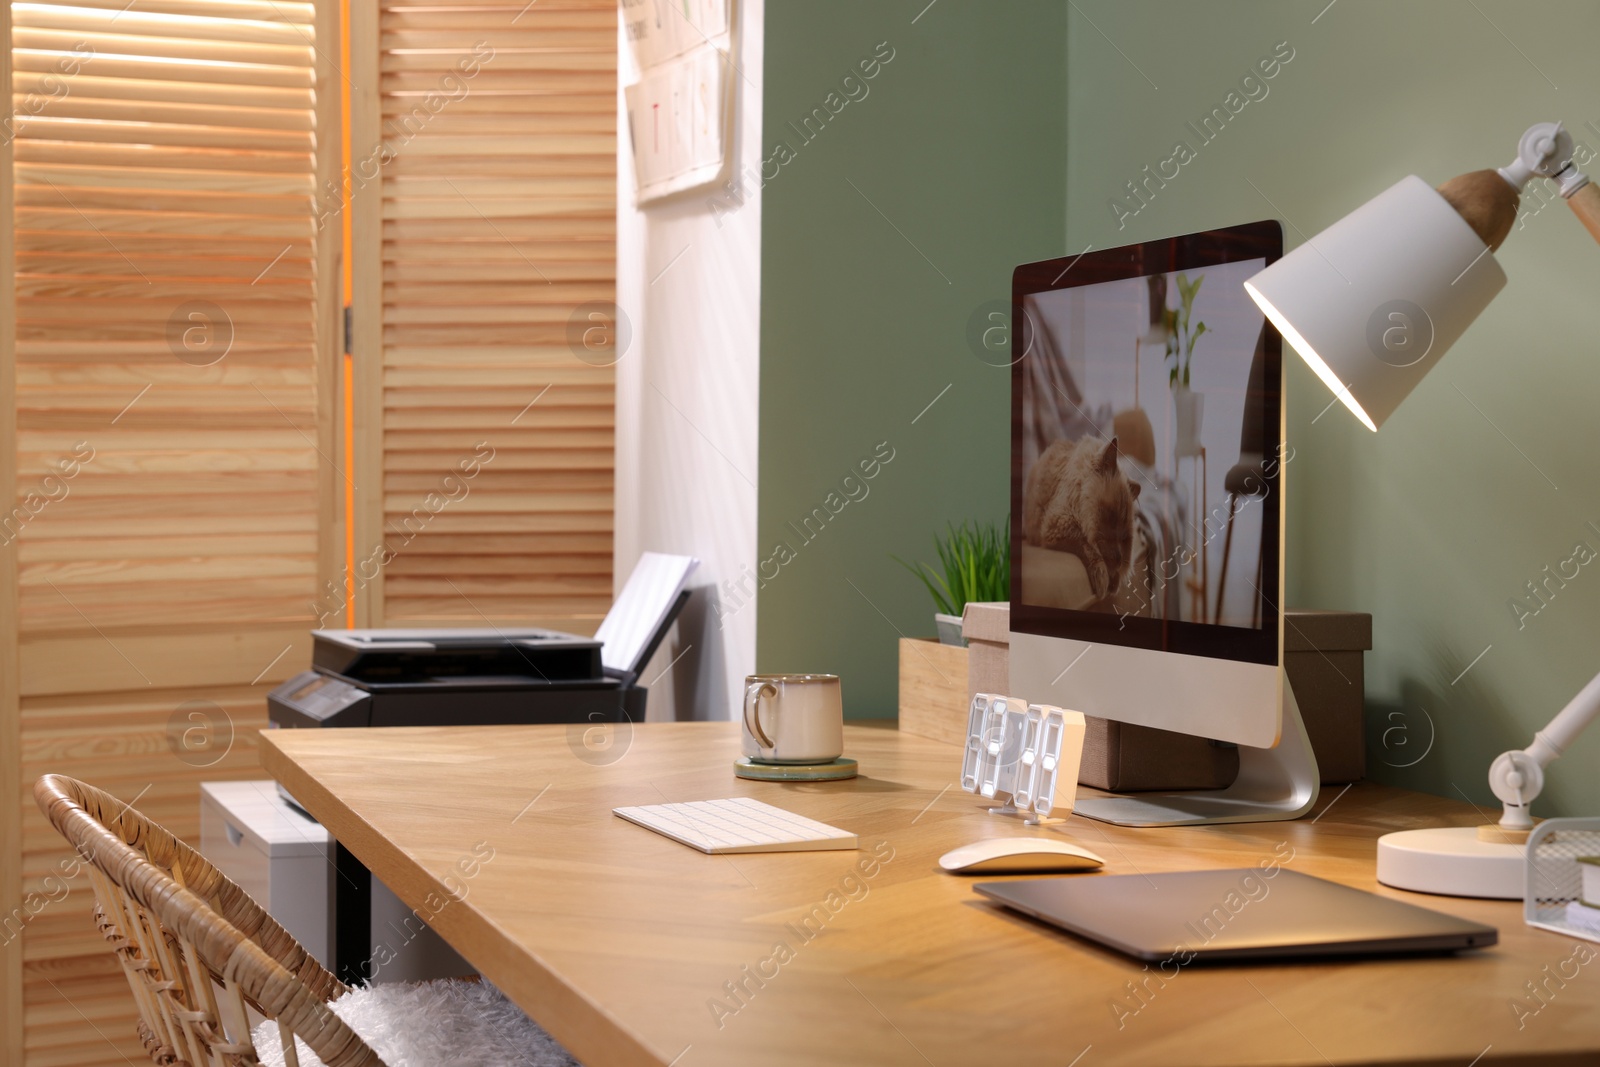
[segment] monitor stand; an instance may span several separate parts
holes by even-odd
[[[1271,749],[1239,745],[1239,772],[1233,784],[1226,789],[1167,793],[1151,793],[1134,796],[1078,797],[1074,805],[1074,814],[1117,825],[1135,827],[1296,820],[1310,810],[1319,794],[1319,772],[1299,709],[1286,675],[1281,671],[1283,699],[1282,726],[1279,744]]]

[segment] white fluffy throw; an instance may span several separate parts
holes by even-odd
[[[363,1038],[388,1067],[575,1067],[576,1061],[552,1037],[487,982],[440,980],[421,983],[386,983],[354,989],[330,1005],[337,1015]],[[263,1067],[284,1067],[276,1022],[267,1020],[253,1030],[253,1040]],[[301,1067],[324,1067],[303,1040],[297,1042]]]

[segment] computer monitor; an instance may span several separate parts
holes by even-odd
[[[1111,720],[1238,744],[1240,775],[1228,790],[1078,799],[1076,813],[1128,826],[1298,818],[1317,796],[1317,769],[1282,665],[1283,487],[1291,452],[1283,447],[1281,338],[1243,289],[1244,281],[1282,256],[1281,227],[1266,221],[1020,266],[1013,278],[1010,669],[1012,694]]]

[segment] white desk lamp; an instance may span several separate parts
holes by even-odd
[[[1600,242],[1600,190],[1573,164],[1573,138],[1556,122],[1532,126],[1521,138],[1517,159],[1505,167],[1462,175],[1433,190],[1416,175],[1405,178],[1243,284],[1273,325],[1365,426],[1376,431],[1505,284],[1505,276],[1493,256],[1515,222],[1521,189],[1536,176],[1550,179],[1592,236]],[[1488,781],[1504,807],[1499,826],[1424,829],[1387,834],[1378,843],[1377,879],[1385,884],[1409,890],[1463,896],[1520,899],[1524,891],[1523,841],[1533,825],[1529,807],[1542,789],[1545,769],[1600,712],[1600,679],[1598,675],[1522,750],[1506,752],[1493,761]]]

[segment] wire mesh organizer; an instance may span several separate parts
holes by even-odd
[[[1582,894],[1582,867],[1579,858],[1600,857],[1600,818],[1554,818],[1541,823],[1531,832],[1526,845],[1526,889],[1524,897],[1524,915],[1527,925],[1600,943],[1600,909],[1590,908],[1579,901]]]

